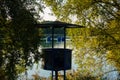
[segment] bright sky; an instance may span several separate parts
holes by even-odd
[[[54,21],[58,19],[53,15],[53,12],[49,9],[51,8],[47,7],[44,9],[44,13],[41,13],[41,15],[43,19],[43,20],[48,21]],[[77,16],[71,16],[71,19],[73,23],[77,20]]]
[[[42,14],[41,15],[45,21],[55,21],[56,19],[56,18],[52,13],[52,11],[48,8],[50,7],[46,7],[44,10],[44,13]]]

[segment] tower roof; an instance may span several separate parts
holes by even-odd
[[[59,21],[45,21],[39,24],[36,24],[37,27],[44,28],[54,27],[55,28],[63,28],[61,27],[70,28],[84,28],[84,26],[73,24]]]

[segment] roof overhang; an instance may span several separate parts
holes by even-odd
[[[85,28],[85,26],[84,26],[73,24],[68,23],[59,21],[44,21],[44,22],[34,25],[39,28],[48,28],[52,27],[57,28]]]

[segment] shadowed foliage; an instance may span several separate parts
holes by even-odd
[[[32,66],[33,63],[39,60],[40,57],[38,51],[37,52],[38,48],[39,38],[39,33],[38,28],[35,28],[34,24],[36,24],[35,15],[37,15],[37,13],[35,9],[35,6],[37,6],[37,2],[34,0],[0,0],[0,68],[0,79],[3,78],[7,80],[16,80],[18,74],[19,74],[27,69],[27,66]],[[40,8],[40,3],[39,6]],[[42,7],[39,9],[41,9]]]

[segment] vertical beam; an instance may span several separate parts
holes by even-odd
[[[66,43],[66,27],[64,27],[64,58],[65,60],[65,55]],[[65,65],[65,61],[64,63],[64,80],[66,80],[66,74]]]
[[[58,80],[58,71],[56,69],[55,74],[55,80]]]
[[[64,80],[66,80],[66,70],[64,68]]]
[[[52,49],[55,49],[54,48],[54,26],[52,26]],[[54,71],[52,69],[52,80],[53,80],[53,76],[54,78],[53,73]],[[52,58],[52,68],[54,63],[53,59]],[[55,51],[52,50],[52,56],[54,56],[53,53]]]
[[[52,79],[50,80],[53,80],[53,69],[52,72]]]
[[[64,49],[66,49],[66,28],[64,26]]]

